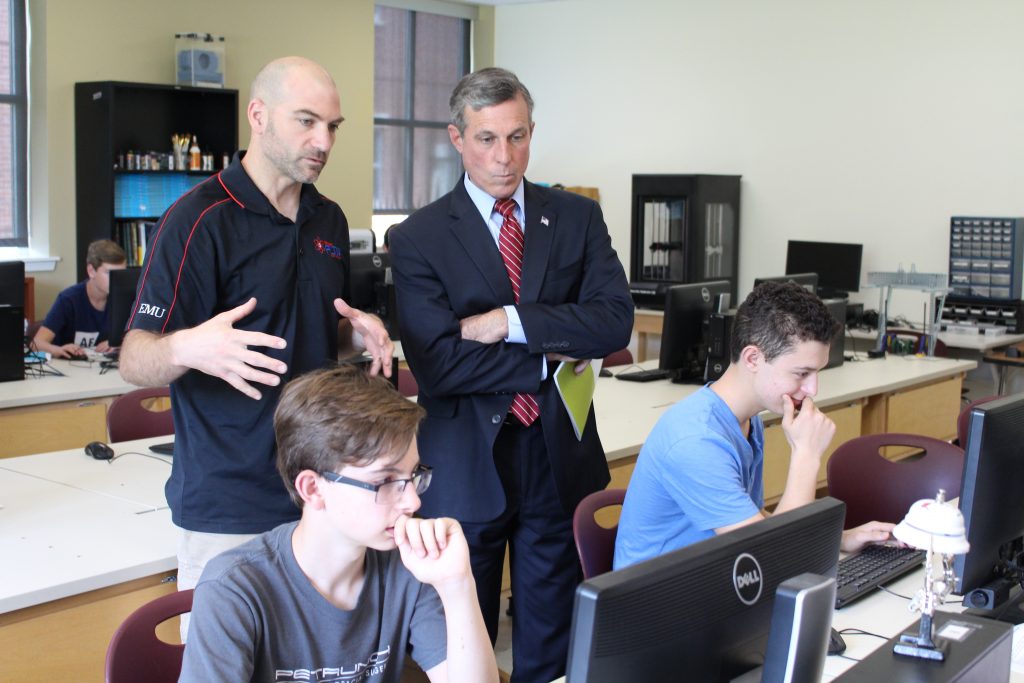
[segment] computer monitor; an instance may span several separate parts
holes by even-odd
[[[1024,593],[1019,587],[1024,554],[1024,448],[1024,394],[1017,394],[975,406],[969,415],[961,492],[959,504],[964,517],[970,549],[967,554],[956,556],[954,566],[957,577],[956,593],[964,595],[964,605],[978,610],[978,614],[1013,623],[1024,623],[1024,614],[1020,603]]]
[[[567,683],[619,683],[623,681],[727,681],[763,664],[776,589],[782,582],[806,572],[835,577],[846,504],[827,497],[810,504],[626,568],[592,578],[577,587],[569,649]]]
[[[707,350],[707,324],[709,315],[720,308],[729,309],[728,297],[731,290],[731,284],[727,279],[671,286],[666,292],[659,362],[659,368],[673,372],[673,381],[702,383]]]
[[[350,254],[350,290],[348,303],[354,308],[375,314],[382,319],[392,340],[399,340],[394,288],[391,276],[390,256],[385,253],[354,253]]]
[[[25,264],[21,261],[6,261],[0,263],[0,306],[24,308]]]
[[[754,283],[754,288],[764,282],[775,282],[779,283],[794,282],[800,285],[812,293],[816,294],[819,280],[818,274],[814,272],[807,272],[803,273],[796,273],[779,276],[755,278]]]
[[[818,294],[823,298],[845,298],[849,292],[859,291],[863,245],[859,244],[803,241],[789,240],[787,248],[786,273],[818,273]]]
[[[111,348],[120,347],[123,341],[125,330],[134,309],[137,291],[137,287],[141,272],[141,268],[136,267],[109,271],[109,290],[107,302],[108,329],[106,336],[108,344]]]

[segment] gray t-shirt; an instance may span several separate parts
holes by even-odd
[[[321,683],[398,683],[407,652],[426,671],[447,659],[445,616],[439,597],[433,587],[420,583],[403,565],[398,551],[382,552],[367,548],[364,585],[354,610],[337,609],[316,590],[297,564],[290,541],[297,522],[280,526],[235,549],[218,556],[207,565],[196,588],[187,645],[179,681],[249,681]]]

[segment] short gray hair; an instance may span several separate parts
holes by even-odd
[[[490,67],[469,74],[462,78],[453,91],[449,102],[451,123],[456,126],[460,134],[464,133],[466,124],[465,117],[465,109],[468,105],[476,112],[483,108],[500,104],[514,99],[521,94],[526,102],[528,110],[528,117],[531,123],[534,103],[528,90],[511,71],[502,68]]]

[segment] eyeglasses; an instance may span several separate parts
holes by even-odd
[[[375,492],[375,503],[380,504],[392,504],[398,501],[404,493],[408,483],[412,482],[417,495],[423,494],[429,487],[432,477],[432,468],[419,463],[414,470],[411,477],[406,479],[398,479],[385,482],[381,484],[371,484],[328,471],[319,474],[330,482],[347,484]]]

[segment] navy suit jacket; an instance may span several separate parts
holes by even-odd
[[[417,437],[421,460],[434,468],[433,484],[423,497],[424,516],[452,516],[462,521],[481,522],[496,518],[505,508],[505,495],[493,461],[493,446],[515,392],[525,392],[537,395],[543,434],[561,504],[570,515],[581,498],[608,485],[609,476],[592,409],[582,439],[578,441],[550,376],[558,365],[549,363],[549,379],[541,382],[543,354],[554,351],[574,358],[601,358],[628,345],[633,325],[633,307],[623,267],[615,253],[599,205],[586,197],[525,183],[525,250],[518,310],[528,344],[485,344],[461,339],[459,320],[514,303],[511,285],[496,244],[460,179],[452,192],[414,214],[390,233],[390,249],[403,349],[419,387],[419,402],[428,412]]]

